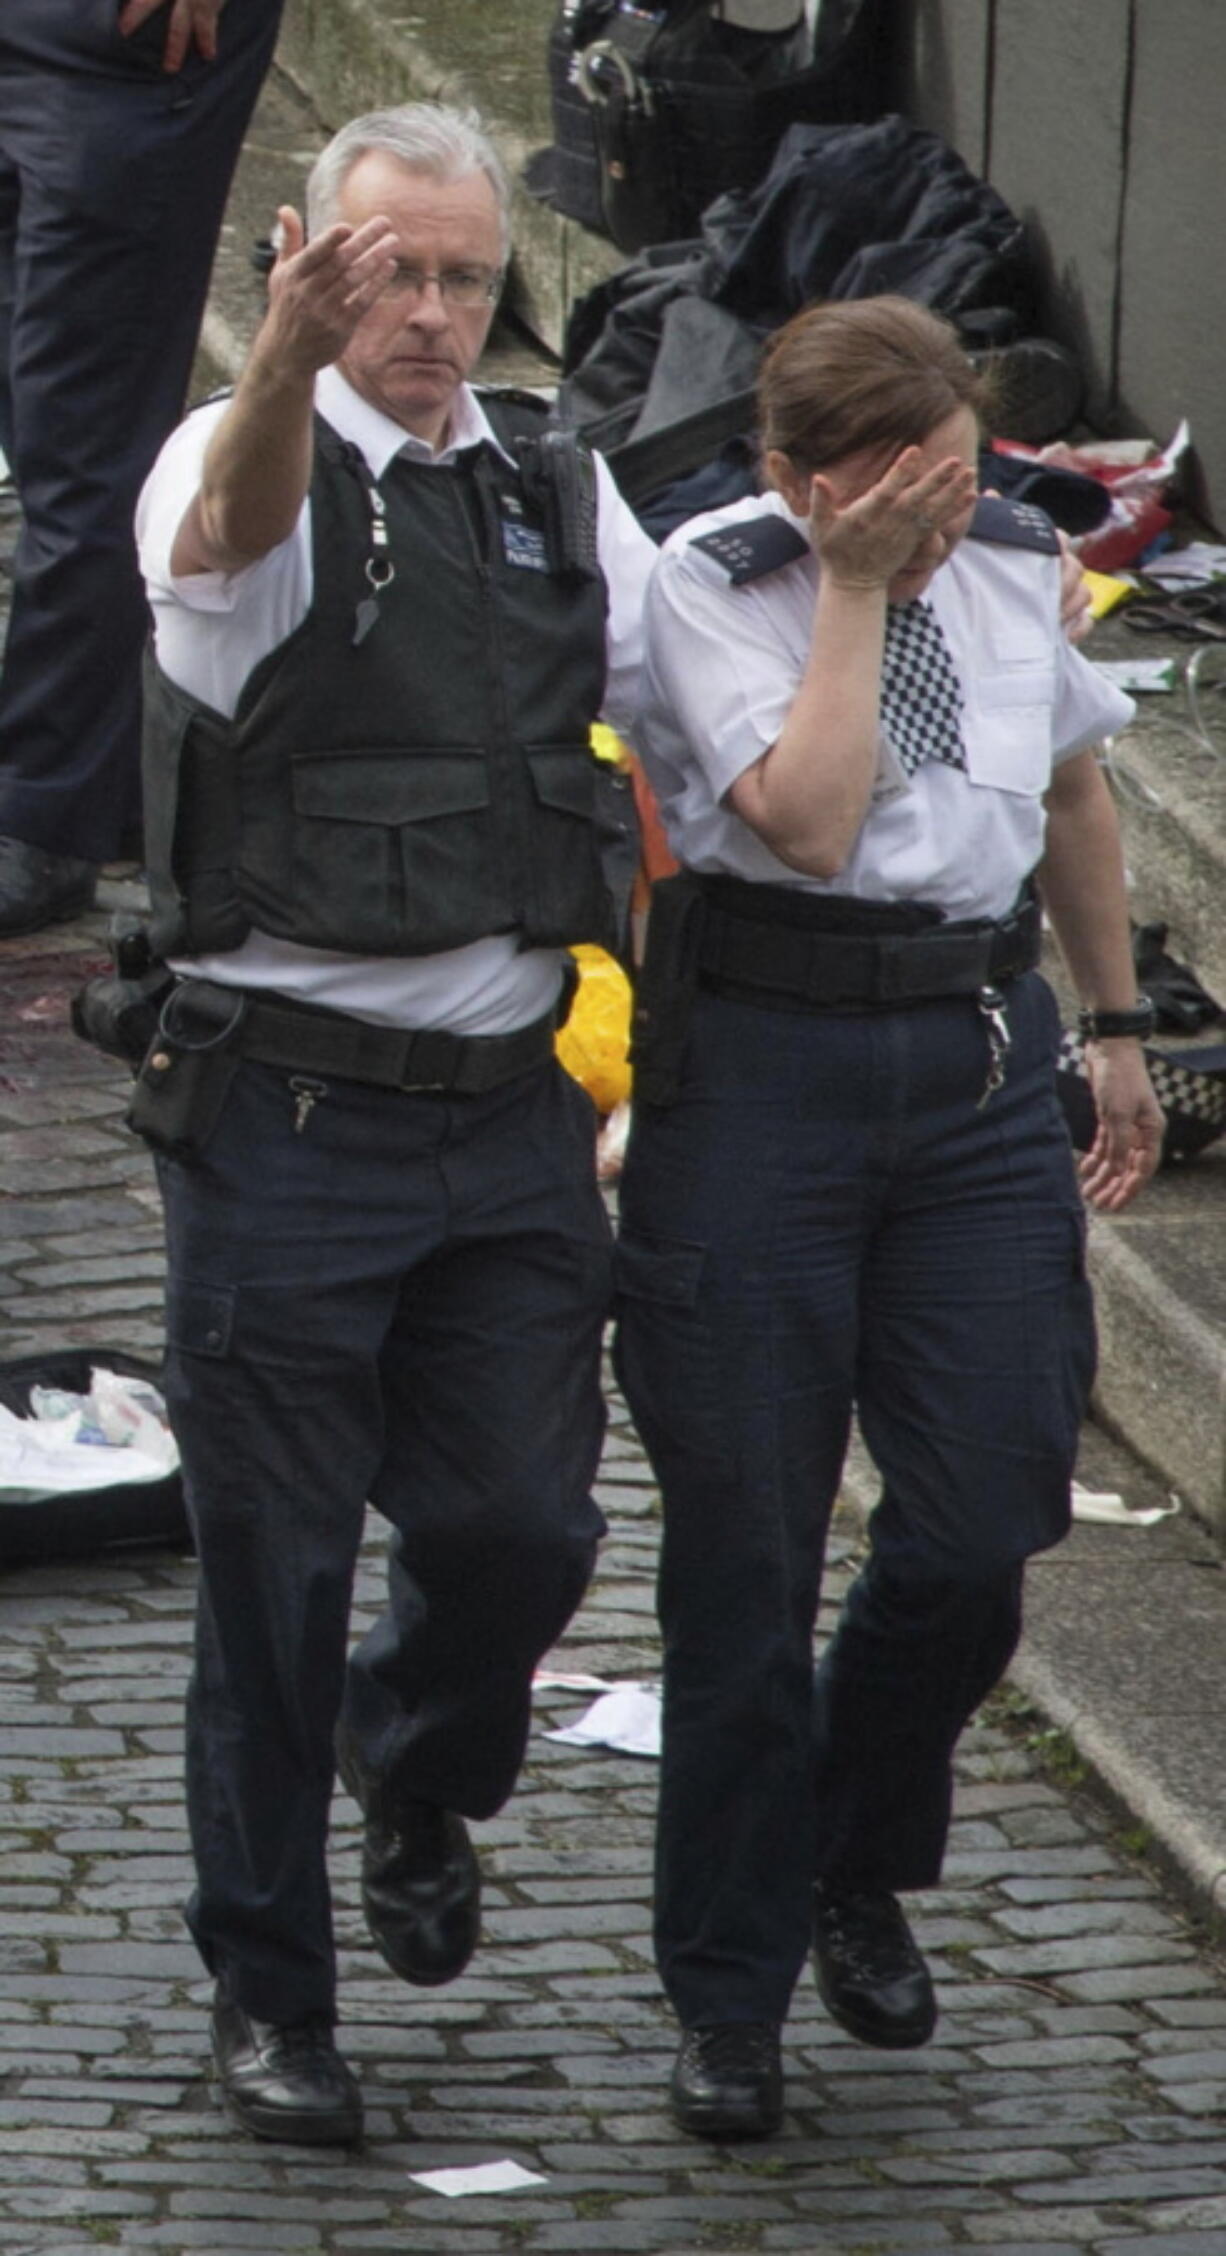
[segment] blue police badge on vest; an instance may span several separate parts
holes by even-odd
[[[516,495],[504,493],[500,497],[500,518],[504,558],[508,566],[546,572],[550,569],[544,530],[525,521],[522,504]]]
[[[1059,541],[1054,524],[1046,512],[1033,503],[1006,499],[995,495],[985,495],[978,498],[966,538],[1050,553],[1058,553]]]
[[[723,527],[695,537],[690,545],[707,553],[726,571],[732,585],[739,586],[780,569],[811,552],[809,543],[795,527],[782,518],[772,514]]]

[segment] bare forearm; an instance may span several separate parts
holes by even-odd
[[[200,560],[196,569],[232,571],[268,553],[292,533],[308,490],[312,465],[314,372],[292,372],[260,354],[257,346],[236,390],[233,402],[212,436],[204,458],[199,493],[184,531]]]
[[[819,877],[837,877],[859,834],[871,797],[877,767],[880,683],[885,614],[885,589],[852,590],[824,583],[818,596],[809,660],[776,742],[732,788],[729,798],[735,812],[790,866]]]
[[[1049,793],[1047,849],[1039,873],[1042,892],[1063,953],[1083,1001],[1098,1010],[1128,1009],[1136,994],[1123,863],[1115,812],[1106,782],[1092,752],[1084,752],[1058,770]],[[1140,1043],[1129,1037],[1090,1042],[1085,1053],[1097,1117],[1097,1135],[1079,1170],[1088,1201],[1106,1214],[1118,1213],[1128,1206],[1158,1165],[1164,1121],[1151,1087]]]
[[[1107,784],[1092,752],[1084,752],[1058,772],[1049,797],[1046,850],[1038,875],[1043,899],[1068,968],[1083,1002],[1099,1009],[1126,1009],[1134,1003],[1136,991],[1123,860],[1117,820]]]

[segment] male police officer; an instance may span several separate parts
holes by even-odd
[[[166,447],[143,496],[138,530],[157,629],[145,811],[156,929],[182,977],[139,1082],[134,1114],[159,1148],[169,1248],[168,1386],[200,1561],[199,1625],[188,1721],[188,1798],[198,1877],[188,1919],[215,1981],[214,2050],[227,2105],[256,2135],[343,2142],[360,2132],[360,2091],[332,2042],[336,1982],[324,1851],[334,1752],[366,1815],[363,1909],[382,1954],[406,1980],[433,1985],[459,1973],[477,1939],[478,1871],[462,1818],[494,1813],[511,1790],[526,1742],[532,1669],[580,1601],[602,1523],[589,1494],[601,1433],[598,1360],[608,1278],[606,1225],[594,1186],[591,1106],[552,1062],[566,942],[610,936],[586,737],[598,709],[624,724],[638,667],[640,594],[654,551],[597,462],[594,523],[583,514],[584,458],[544,440],[536,404],[470,389],[506,263],[506,180],[474,118],[417,105],[356,120],[320,156],[307,190],[310,240],[285,208],[267,318],[233,398],[192,416]],[[351,1578],[368,1496],[393,1524],[387,1611],[344,1664]]]

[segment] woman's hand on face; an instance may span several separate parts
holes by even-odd
[[[838,478],[816,472],[810,485],[810,529],[823,571],[837,585],[855,590],[886,586],[902,573],[935,571],[965,532],[976,496],[976,471],[960,455],[950,455],[931,467],[918,446],[904,448],[877,482],[849,495]]]

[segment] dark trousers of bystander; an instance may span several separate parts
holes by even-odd
[[[148,619],[131,530],[136,499],[153,459],[183,410],[225,200],[247,122],[273,53],[283,0],[233,0],[219,18],[219,58],[192,56],[174,76],[161,70],[167,11],[159,10],[131,40],[118,34],[119,0],[5,0],[0,15],[0,440],[16,479],[23,512],[0,689],[0,832],[55,854],[99,862],[115,855],[139,816],[140,666]]]

